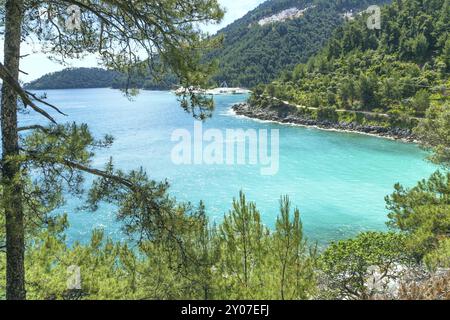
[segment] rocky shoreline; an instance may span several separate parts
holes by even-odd
[[[253,108],[247,103],[241,103],[233,106],[232,109],[237,115],[244,116],[249,118],[267,121],[272,121],[283,124],[287,124],[311,127],[327,130],[332,130],[346,132],[351,132],[365,134],[389,139],[398,140],[411,143],[416,143],[417,139],[414,135],[411,130],[400,128],[390,128],[379,126],[362,125],[357,123],[335,122],[324,120],[318,120],[305,118],[295,114],[289,110],[277,110],[258,108]]]

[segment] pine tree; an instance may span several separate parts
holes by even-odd
[[[280,214],[277,219],[276,228],[271,240],[272,246],[272,253],[276,258],[277,270],[279,281],[279,296],[282,300],[305,299],[310,298],[315,286],[313,264],[314,266],[314,254],[310,256],[308,245],[303,233],[303,227],[300,218],[300,212],[295,208],[293,218],[291,215],[291,203],[289,197],[285,196],[280,199]]]
[[[137,200],[134,212],[139,211],[155,216],[158,211],[158,201],[151,201],[163,196],[165,188],[152,182],[141,172],[133,172],[128,175],[114,171],[111,165],[104,172],[90,167],[93,148],[110,145],[110,139],[100,142],[93,139],[88,129],[82,126],[57,126],[55,118],[46,109],[61,113],[57,107],[22,89],[18,82],[21,43],[31,38],[44,44],[44,52],[60,61],[79,57],[85,53],[98,53],[106,66],[127,74],[139,68],[145,69],[151,67],[153,72],[171,69],[184,85],[201,85],[211,67],[200,64],[200,48],[211,45],[194,25],[193,21],[199,22],[218,21],[224,14],[215,0],[188,0],[181,6],[172,1],[157,2],[137,1],[80,1],[60,0],[51,2],[28,0],[5,0],[1,14],[4,21],[4,64],[0,64],[0,76],[3,81],[1,104],[2,156],[2,175],[1,180],[3,195],[2,207],[5,213],[6,224],[7,284],[7,299],[26,299],[24,262],[25,244],[25,208],[27,199],[24,188],[28,167],[41,170],[44,189],[53,183],[55,190],[61,190],[60,186],[65,180],[74,192],[80,192],[81,171],[101,177],[102,182],[97,185],[96,198],[111,192],[111,184],[123,194],[135,194],[129,197]],[[197,117],[204,118],[212,108],[212,100],[188,94],[182,102],[182,107]],[[18,107],[27,107],[40,114],[54,125],[45,127],[37,125],[21,128],[17,126]],[[19,132],[32,131],[32,137],[27,140],[27,148],[19,144]],[[145,52],[143,60],[136,52]],[[61,26],[60,20],[69,22]],[[129,206],[125,212],[133,211]],[[159,12],[157,20],[154,13]],[[18,105],[17,96],[22,104]],[[155,188],[159,191],[155,197]],[[154,221],[147,221],[148,226]],[[105,192],[101,192],[100,184]]]
[[[225,216],[223,223],[220,226],[219,236],[221,241],[222,251],[222,273],[228,278],[236,298],[255,298],[259,290],[264,284],[259,279],[261,275],[258,273],[258,269],[262,264],[267,251],[264,245],[267,237],[268,231],[262,224],[260,214],[253,202],[248,203],[244,194],[241,192],[238,199],[233,200],[233,207],[229,214]]]

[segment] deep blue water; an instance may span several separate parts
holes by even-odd
[[[158,180],[168,179],[171,184],[171,194],[181,201],[197,202],[203,199],[212,220],[219,221],[231,206],[232,200],[242,188],[249,200],[255,201],[266,224],[272,228],[278,213],[280,195],[289,195],[293,203],[299,207],[307,236],[322,243],[351,236],[361,231],[385,229],[386,213],[384,197],[393,192],[393,185],[398,182],[412,187],[417,181],[430,175],[436,168],[424,161],[426,155],[415,145],[351,133],[340,133],[308,128],[265,123],[234,116],[229,109],[232,104],[244,100],[245,96],[216,96],[216,110],[212,118],[204,124],[204,128],[231,129],[280,129],[280,168],[276,176],[264,176],[260,174],[260,166],[196,165],[176,165],[172,163],[171,152],[176,143],[170,141],[174,129],[186,129],[193,132],[194,119],[181,109],[175,96],[168,92],[154,92],[144,91],[131,102],[118,91],[107,89],[85,89],[80,90],[47,90],[48,101],[61,107],[68,117],[56,116],[60,122],[83,122],[88,124],[95,135],[112,134],[116,139],[113,147],[97,154],[93,165],[100,168],[112,156],[117,167],[126,170],[143,166],[152,178]],[[121,239],[120,226],[115,221],[115,209],[106,205],[95,213],[79,211],[81,200],[69,198],[66,206],[57,211],[69,213],[71,226],[68,232],[69,241],[86,241],[94,228],[103,227],[107,234],[117,239]],[[23,124],[37,123],[38,116],[32,114],[21,116]]]

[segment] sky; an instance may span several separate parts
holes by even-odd
[[[38,47],[34,47],[27,45],[22,45],[22,55],[29,54],[29,55],[21,60],[21,70],[29,74],[21,74],[20,77],[21,81],[28,82],[37,78],[47,73],[61,70],[67,67],[93,67],[97,66],[97,58],[94,56],[87,57],[82,60],[69,61],[68,65],[63,65],[50,61],[45,55],[38,53]],[[226,9],[225,17],[220,25],[210,25],[203,27],[206,32],[214,33],[224,27],[245,15],[249,11],[255,8],[266,0],[218,0],[221,5]],[[3,59],[3,42],[0,38],[0,59]]]

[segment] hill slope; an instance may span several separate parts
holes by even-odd
[[[306,107],[296,109],[302,118],[344,123],[374,124],[388,126],[414,127],[418,118],[422,118],[431,105],[442,105],[448,103],[450,86],[449,74],[450,70],[450,40],[448,20],[450,13],[450,0],[397,0],[391,5],[384,7],[382,11],[382,30],[369,30],[366,25],[366,17],[362,16],[340,27],[324,49],[305,64],[300,64],[269,85],[260,87],[252,98],[251,103],[254,108],[284,108],[282,101],[288,101],[289,105]]]
[[[225,81],[231,86],[252,87],[260,82],[267,83],[276,78],[282,70],[290,69],[300,62],[305,62],[310,57],[319,51],[330,37],[336,28],[345,22],[344,14],[352,10],[357,11],[365,10],[370,4],[379,4],[389,2],[381,0],[342,0],[338,1],[320,0],[269,0],[219,32],[224,38],[223,48],[217,49],[208,55],[208,59],[218,59],[221,68],[215,80],[220,83]]]
[[[45,75],[40,78],[33,81],[26,85],[27,89],[37,90],[44,89],[60,89],[83,88],[99,88],[112,87],[114,82],[121,76],[118,72],[105,70],[100,68],[69,68],[64,70]]]
[[[218,60],[220,67],[218,73],[213,79],[211,85],[215,86],[225,81],[231,86],[252,87],[259,83],[268,83],[276,78],[285,69],[291,69],[300,62],[305,62],[310,57],[319,51],[331,36],[335,29],[344,23],[344,13],[351,11],[360,11],[367,8],[369,4],[378,4],[387,2],[387,0],[269,0],[217,33],[224,37],[224,46],[209,53],[204,58],[209,61]],[[47,75],[30,83],[29,87],[33,89],[50,89],[104,87],[124,88],[127,84],[127,79],[115,73],[97,69],[81,69],[65,70],[61,72]],[[175,76],[164,76],[164,84],[149,77],[136,77],[132,79],[130,86],[147,89],[168,89],[177,83]]]
[[[25,85],[27,89],[36,90],[59,89],[90,88],[109,88],[122,89],[127,87],[127,83],[130,88],[135,88],[153,90],[163,90],[170,89],[176,81],[175,77],[168,76],[164,77],[164,82],[156,81],[149,77],[141,76],[136,76],[131,79],[129,83],[127,77],[119,72],[97,68],[69,68],[61,71],[48,74],[41,77]]]

